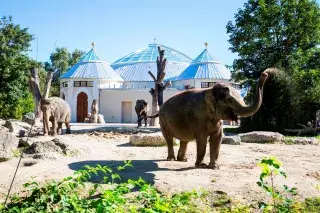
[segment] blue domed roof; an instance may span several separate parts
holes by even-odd
[[[100,59],[100,58],[93,47],[92,49],[83,56],[81,58],[78,62],[65,73],[61,76],[61,79],[70,78],[79,78],[100,79],[104,79],[112,81],[123,81],[123,78],[113,70],[109,63]]]
[[[156,61],[159,55],[158,50],[159,45],[164,51],[165,58],[167,59],[166,72],[165,80],[177,76],[191,63],[192,59],[188,56],[172,48],[163,45],[157,44],[151,44],[146,48],[140,49],[121,58],[117,60],[113,63],[111,65],[118,74],[126,81],[154,81],[148,73],[150,70],[155,76],[157,72],[157,68]]]
[[[194,59],[190,65],[177,77],[174,80],[198,79],[222,79],[229,80],[231,77],[231,72],[227,69],[225,65],[220,62],[212,57],[206,48],[202,51],[200,55]]]

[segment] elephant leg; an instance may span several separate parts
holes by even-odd
[[[70,123],[68,122],[65,123],[66,127],[66,134],[71,134],[71,132]]]
[[[144,118],[145,122],[145,128],[147,125],[147,117]]]
[[[162,134],[166,141],[167,145],[168,155],[167,160],[170,161],[175,160],[174,150],[173,143],[173,138],[169,133],[167,127],[166,129],[165,121],[162,121],[164,120],[160,118],[160,122],[161,130]]]
[[[57,135],[57,131],[58,125],[57,119],[53,118],[53,122],[52,120],[53,126],[53,136],[56,136]]]
[[[187,162],[187,159],[185,155],[187,150],[188,141],[180,141],[180,147],[178,152],[177,161]]]
[[[219,167],[217,163],[218,157],[219,157],[220,147],[222,141],[222,137],[223,133],[222,132],[222,128],[219,128],[221,129],[217,132],[211,135],[210,136],[209,142],[210,144],[210,162],[208,166],[208,168],[213,169],[219,169]]]
[[[207,141],[207,137],[206,137],[202,135],[196,138],[197,152],[197,159],[195,165],[195,166],[199,168],[207,168],[207,164],[203,163],[203,161],[206,151]]]
[[[62,122],[58,122],[57,133],[59,135],[61,135],[62,131]]]
[[[44,116],[43,117],[43,128],[44,136],[48,136],[49,128],[49,123],[48,119]]]
[[[138,124],[137,128],[139,128],[141,125],[142,120],[140,116],[138,114]]]

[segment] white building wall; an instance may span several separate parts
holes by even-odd
[[[187,79],[189,80],[184,80],[176,81],[172,82],[172,87],[180,89],[184,89],[186,85],[190,85],[190,87],[195,87],[195,80],[193,79]]]
[[[122,101],[132,101],[132,120],[131,118],[132,123],[137,123],[137,118],[136,114],[135,109],[136,100],[140,99],[144,99],[148,103],[149,107],[149,115],[151,115],[151,111],[152,99],[151,95],[148,89],[142,90],[100,90],[100,111],[99,113],[104,115],[104,118],[107,123],[122,123]],[[174,95],[181,91],[174,89],[169,88],[164,91],[164,101],[165,101]]]

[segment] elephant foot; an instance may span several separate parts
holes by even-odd
[[[219,165],[215,163],[209,163],[208,167],[209,169],[218,170],[219,169]]]
[[[48,133],[44,133],[43,136],[48,136]]]
[[[175,161],[175,157],[173,156],[174,157],[168,156],[167,159],[167,161]]]
[[[177,159],[177,161],[186,162],[187,162],[187,158],[186,157],[182,157],[178,156]]]
[[[195,166],[197,168],[208,168],[207,164],[203,163],[196,163]]]

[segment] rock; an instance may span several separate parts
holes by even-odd
[[[14,135],[8,132],[4,131],[0,131],[0,162],[8,160],[13,157],[13,150],[15,150],[18,146],[18,138]]]
[[[165,146],[166,144],[166,142],[161,132],[159,132],[157,133],[146,134],[132,135],[130,136],[129,141],[132,145],[137,146]],[[177,143],[175,139],[174,140],[174,145],[177,145]]]
[[[23,137],[26,131],[26,129],[18,124],[20,124],[20,122],[10,121],[12,120],[7,120],[3,126],[7,128],[8,128],[9,132],[11,132],[15,134],[20,137]]]
[[[241,140],[239,136],[224,136],[222,140],[222,144],[236,145],[240,145],[241,144]]]
[[[105,123],[104,116],[101,114],[99,114],[98,117],[98,123],[100,123],[104,124]]]
[[[296,137],[292,138],[286,139],[286,142],[293,143],[291,144],[307,145],[319,145],[319,141],[315,138],[311,137]]]
[[[31,125],[34,123],[35,115],[34,113],[30,112],[29,112],[24,115],[23,116],[22,121],[27,123]]]
[[[271,143],[280,142],[284,141],[285,137],[281,134],[276,132],[256,131],[252,132],[240,134],[239,135],[240,139],[241,137],[241,142],[250,143]]]
[[[20,138],[19,140],[18,147],[23,147],[27,148],[31,146],[32,143],[29,139],[27,143],[26,139],[24,139]]]
[[[16,129],[18,128],[17,125],[13,124],[10,120],[7,120],[3,126],[9,129],[9,132],[16,132],[17,130]]]
[[[71,149],[70,151],[69,145],[63,142],[58,138],[56,138],[50,141],[42,141],[34,142],[29,148],[24,151],[24,157],[26,157],[30,154],[33,158],[40,159],[56,159],[64,155],[68,155],[72,154]]]

